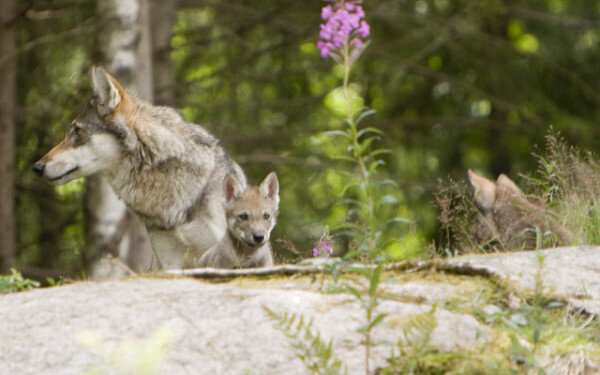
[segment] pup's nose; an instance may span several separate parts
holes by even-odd
[[[39,161],[35,163],[32,168],[35,173],[39,176],[42,176],[45,167],[45,163],[41,161]]]
[[[256,243],[258,244],[262,243],[264,239],[264,235],[260,234],[253,234],[253,238]]]

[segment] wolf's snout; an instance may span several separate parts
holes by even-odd
[[[256,243],[259,244],[263,242],[265,236],[262,234],[255,234],[257,233],[253,234],[253,238]]]
[[[35,173],[39,176],[41,177],[43,175],[44,169],[46,165],[44,162],[40,161],[39,161],[35,163],[32,168]]]

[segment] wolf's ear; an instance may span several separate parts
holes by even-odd
[[[100,115],[105,116],[113,113],[120,104],[127,104],[131,102],[131,99],[120,83],[103,68],[99,66],[96,66],[91,69],[91,80],[94,93],[96,100],[96,106]]]
[[[515,183],[509,178],[505,175],[501,173],[496,182],[497,189],[502,189],[502,193],[507,193],[512,196],[521,196],[523,195],[521,191]]]
[[[279,185],[276,173],[274,172],[270,172],[261,184],[259,188],[260,193],[265,197],[275,201],[278,205],[279,201]]]
[[[477,206],[484,214],[490,212],[494,203],[496,196],[496,187],[494,183],[486,178],[473,172],[469,168],[468,173],[469,179],[471,184],[474,188],[474,199]]]
[[[225,194],[226,202],[228,203],[242,195],[244,189],[237,179],[231,176],[227,176],[225,180]]]

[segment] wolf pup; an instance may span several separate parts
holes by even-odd
[[[246,183],[245,175],[239,166],[228,157],[219,140],[202,127],[187,122],[172,108],[155,106],[147,102],[131,97],[117,80],[101,67],[94,67],[91,71],[91,81],[94,94],[72,122],[64,139],[32,166],[35,172],[55,185],[64,184],[72,180],[95,174],[105,177],[119,198],[140,217],[147,227],[154,252],[161,268],[177,268],[192,265],[213,245],[224,235],[227,228],[224,207],[223,180],[228,176],[233,176],[243,188]]]
[[[469,170],[468,174],[470,182],[474,189],[474,202],[481,214],[476,218],[471,229],[470,236],[474,243],[483,244],[489,244],[497,240],[508,250],[533,249],[540,245],[548,247],[569,243],[572,236],[559,224],[551,217],[547,215],[543,206],[529,201],[514,182],[502,173],[495,182],[488,179]],[[538,238],[540,233],[545,238]],[[546,235],[551,232],[551,237]]]
[[[228,231],[221,241],[204,254],[199,263],[198,267],[231,268],[269,267],[273,265],[273,261],[269,239],[270,234],[275,225],[278,212],[279,196],[279,184],[275,172],[271,172],[259,186],[246,189],[234,177],[228,177],[225,182],[225,206],[227,217]]]

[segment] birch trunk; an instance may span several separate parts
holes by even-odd
[[[144,272],[156,265],[145,227],[115,194],[104,179],[96,176],[89,179],[87,199],[88,221],[88,250],[93,261],[90,271],[91,278],[113,278],[125,276],[123,268],[116,265],[114,260],[104,255],[110,254],[137,272]],[[146,100],[152,100],[153,85],[152,80],[152,67],[148,0],[103,0],[98,2],[97,10],[101,24],[99,35],[99,50],[102,64],[122,83],[133,93]]]

